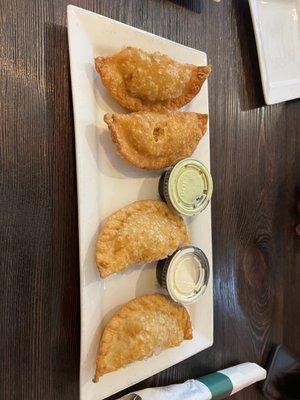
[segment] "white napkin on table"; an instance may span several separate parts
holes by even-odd
[[[125,396],[118,400],[209,400],[213,399],[212,393],[208,387],[203,383],[197,380],[192,379],[180,384],[176,384],[168,386],[156,388],[148,388]],[[231,395],[254,383],[266,378],[266,370],[254,363],[247,362],[217,372],[224,375],[230,379],[232,387]],[[209,374],[213,376],[218,374]]]
[[[157,388],[151,388],[145,389],[123,397],[118,400],[140,400],[138,399],[147,400],[211,400],[211,394],[207,387],[203,384],[195,380],[189,380],[181,384],[176,384],[168,386]]]

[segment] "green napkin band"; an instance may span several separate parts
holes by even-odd
[[[224,375],[224,374],[219,372],[215,372],[204,376],[196,379],[198,380],[196,381],[202,382],[208,388],[212,395],[212,399],[215,400],[220,400],[229,397],[233,389],[233,386],[231,381],[228,376]]]

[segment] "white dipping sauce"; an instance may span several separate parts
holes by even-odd
[[[179,291],[184,294],[188,294],[194,291],[199,280],[200,274],[201,264],[195,255],[190,253],[184,255],[178,259],[177,263],[174,266],[174,280],[173,278],[175,288]]]
[[[179,250],[173,257],[168,267],[166,283],[167,283],[167,288],[171,297],[176,301],[183,303],[192,303],[202,294],[206,287],[209,273],[209,265],[203,252],[202,261],[199,253],[194,247],[190,246]]]

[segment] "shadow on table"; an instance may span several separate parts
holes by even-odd
[[[52,172],[52,191],[49,195],[52,200],[53,219],[52,238],[52,263],[51,280],[52,293],[48,293],[48,299],[51,303],[51,315],[49,315],[49,333],[51,344],[49,351],[51,355],[51,365],[48,366],[53,393],[53,398],[78,397],[79,355],[80,310],[79,297],[79,272],[76,181],[74,131],[72,109],[67,32],[67,27],[46,23],[44,27],[44,62],[45,86],[40,89],[45,92],[47,108],[45,118],[46,127],[45,134],[49,132],[51,136],[47,139],[52,143],[51,154],[52,165],[48,167]]]
[[[170,2],[188,9],[191,11],[198,13],[201,13],[202,7],[202,0],[169,0]]]
[[[242,59],[243,70],[240,76],[241,81],[239,85],[239,96],[241,108],[244,111],[261,107],[265,105],[262,88],[259,66],[255,40],[250,11],[249,6],[247,1],[238,1],[232,3],[236,21]]]

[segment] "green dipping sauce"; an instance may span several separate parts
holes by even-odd
[[[167,203],[173,207],[178,213],[189,216],[197,215],[206,208],[210,201],[212,195],[213,187],[212,177],[204,165],[196,159],[188,158],[178,162],[175,166],[170,169],[164,174],[162,186],[163,196]]]

